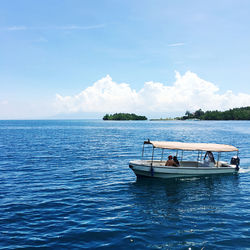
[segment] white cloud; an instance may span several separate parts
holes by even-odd
[[[135,90],[132,90],[129,85],[124,83],[118,84],[112,81],[111,77],[109,75],[94,83],[94,84],[75,96],[67,96],[63,97],[57,93],[56,97],[57,101],[57,106],[60,111],[77,112],[81,111],[86,112],[103,112],[108,111],[113,112],[118,110],[122,111],[131,110],[135,107],[139,105],[138,101],[139,97]]]
[[[186,44],[184,43],[174,43],[172,44],[168,44],[169,47],[172,47],[183,46]]]
[[[86,30],[97,29],[104,28],[105,26],[105,24],[99,24],[95,25],[83,26],[78,25],[74,25],[58,26],[37,27],[19,26],[14,26],[4,27],[0,28],[0,30],[13,31],[33,30]]]
[[[98,24],[98,25],[82,26],[73,25],[63,26],[59,26],[51,27],[51,29],[67,30],[86,30],[95,29],[104,28],[105,26],[105,24]]]
[[[6,100],[0,100],[0,105],[8,105],[8,101]]]
[[[142,88],[138,91],[131,88],[129,84],[123,83],[115,83],[109,75],[99,80],[89,87],[85,89],[80,93],[73,96],[62,96],[58,94],[56,96],[56,107],[58,111],[63,113],[86,112],[106,112],[110,113],[115,112],[138,112],[142,113],[165,112],[183,112],[187,110],[193,111],[200,108],[204,110],[225,110],[231,108],[245,106],[250,106],[250,94],[239,93],[235,94],[229,90],[221,95],[219,92],[219,88],[214,84],[200,78],[197,74],[187,71],[184,75],[180,75],[180,73],[176,72],[176,80],[172,86],[157,82],[146,82]]]
[[[34,40],[33,41],[33,42],[38,43],[46,43],[49,41],[47,39],[43,37],[39,37],[38,39]]]
[[[2,30],[13,31],[17,31],[26,30],[29,28],[25,26],[12,26],[8,27],[1,28]]]

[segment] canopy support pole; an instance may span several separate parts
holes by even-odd
[[[153,165],[154,153],[154,145],[153,147],[151,161],[151,165]]]
[[[143,143],[142,155],[142,159],[143,161],[144,151],[144,145]]]
[[[199,161],[200,153],[200,151],[198,151],[197,161]]]
[[[153,147],[152,153],[151,164],[151,169],[150,167],[151,176],[154,176],[153,161],[154,157],[154,145]]]
[[[163,159],[163,157],[164,149],[162,149],[161,162]]]
[[[217,161],[217,165],[216,163],[217,167],[217,169],[219,165],[220,153],[221,152],[218,152]]]

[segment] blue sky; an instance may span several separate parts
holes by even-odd
[[[111,0],[0,0],[0,119],[31,118],[43,118],[52,117],[60,113],[84,113],[84,117],[88,117],[88,109],[94,113],[105,113],[109,110],[96,108],[92,109],[91,103],[85,101],[90,97],[84,91],[102,79],[106,79],[101,87],[104,92],[123,83],[127,83],[130,89],[135,91],[142,98],[146,82],[163,83],[162,87],[175,85],[176,80],[176,70],[182,76],[183,84],[186,84],[188,77],[200,79],[213,84],[218,88],[213,94],[229,98],[227,91],[232,90],[235,106],[244,93],[244,102],[237,105],[250,104],[250,0],[190,1],[181,0],[173,1],[163,0],[147,1],[129,0],[125,1]],[[85,99],[76,107],[75,101],[70,103],[71,109],[65,97],[69,96],[73,99],[82,92]],[[199,103],[192,106],[186,104],[173,111],[174,106],[169,104],[172,111],[177,112],[198,107]],[[204,109],[230,107],[221,103],[216,106],[203,106]],[[158,105],[155,110],[146,106],[145,113],[153,113],[159,111]],[[124,111],[132,111],[134,103],[127,109],[118,105]],[[65,105],[58,104],[57,93]],[[139,112],[143,112],[139,107],[142,103],[134,107]],[[106,106],[99,101],[104,96],[99,96],[98,102],[102,106]],[[166,106],[166,111],[160,109],[163,115],[169,111]],[[188,71],[196,75],[185,75]],[[204,91],[199,87],[199,93]],[[111,105],[116,105],[115,100]],[[198,91],[194,88],[193,93]],[[97,93],[100,89],[96,88]]]

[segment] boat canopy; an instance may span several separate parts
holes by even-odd
[[[181,142],[165,141],[153,141],[147,140],[149,141],[144,141],[144,144],[152,144],[154,148],[170,149],[177,150],[196,151],[205,151],[222,152],[226,152],[237,151],[239,150],[235,147],[230,145],[221,144],[207,143],[185,143]]]

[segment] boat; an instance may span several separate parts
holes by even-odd
[[[240,160],[238,156],[239,152],[238,148],[230,145],[210,143],[189,143],[169,141],[150,141],[149,139],[143,143],[142,154],[141,160],[134,160],[129,162],[129,166],[133,171],[137,177],[147,177],[162,178],[185,177],[201,176],[206,175],[229,174],[237,173],[239,169]],[[178,163],[166,165],[167,161],[164,158],[164,150],[173,151],[174,149],[176,159],[179,158]],[[227,153],[236,151],[237,155],[232,157],[230,163],[221,160],[221,153]],[[152,146],[152,153],[149,159],[144,159],[145,146]],[[184,152],[186,156],[186,150],[189,154],[185,160]],[[214,154],[218,154],[216,160],[214,160]],[[161,149],[161,152],[156,152],[157,149]],[[172,156],[169,156],[170,161]]]

